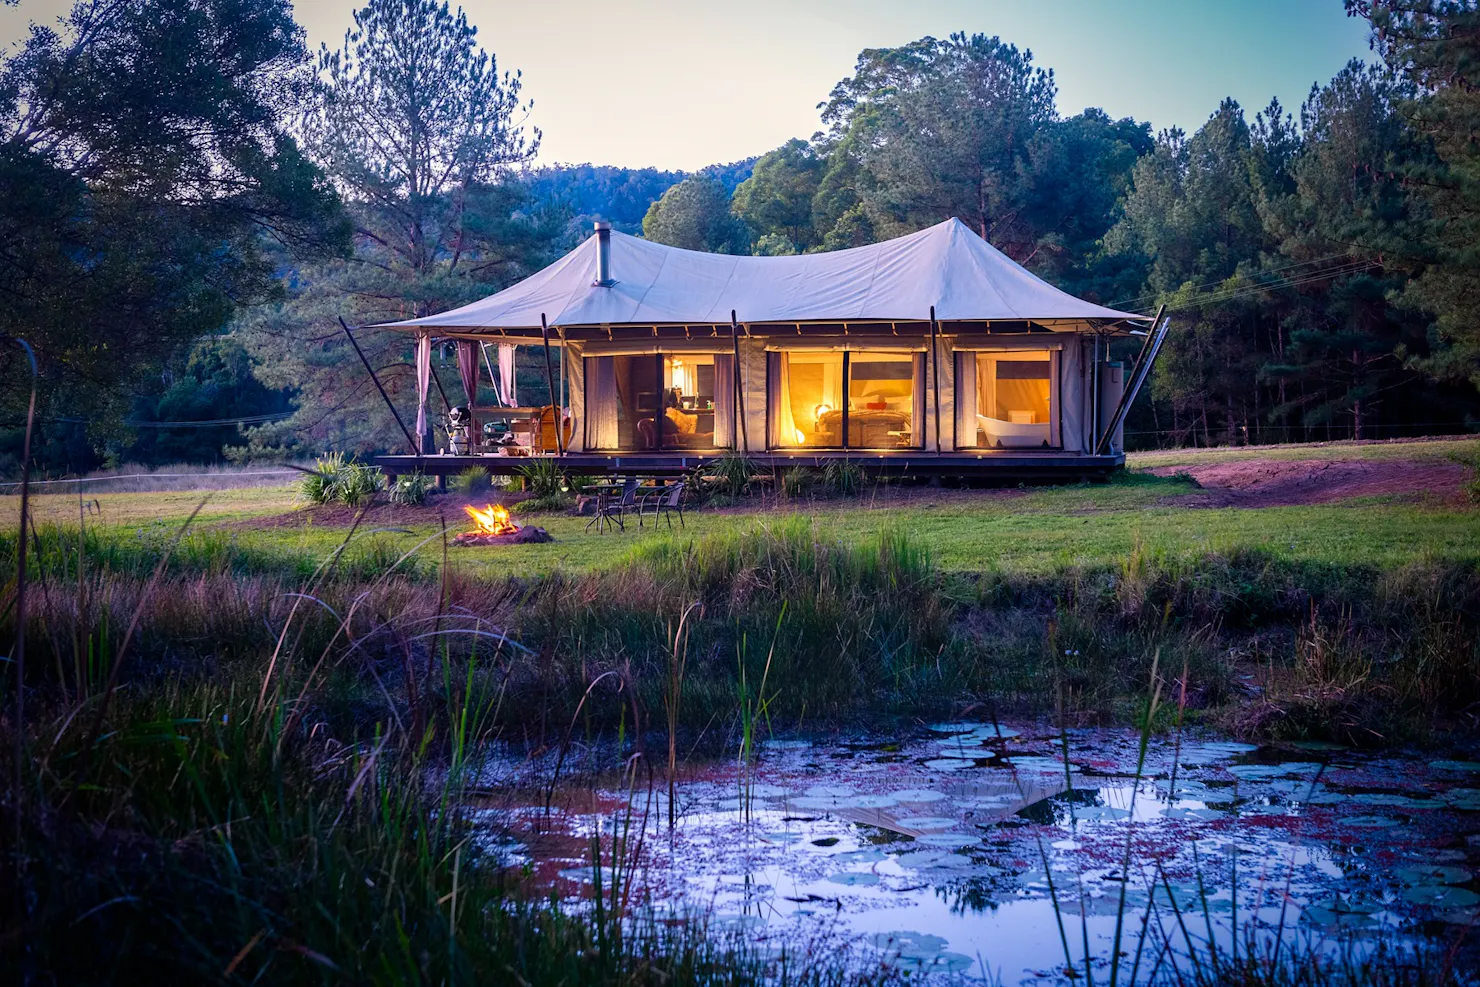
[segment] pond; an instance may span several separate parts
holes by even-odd
[[[614,870],[630,920],[690,921],[743,938],[768,954],[870,964],[1011,984],[1060,982],[1068,964],[1083,972],[1087,948],[1094,977],[1107,973],[1120,925],[1121,983],[1144,982],[1229,950],[1281,948],[1289,958],[1361,959],[1373,950],[1459,946],[1470,964],[1480,957],[1461,934],[1480,917],[1480,764],[1463,752],[1444,757],[1351,751],[1325,743],[1260,747],[1205,736],[1152,739],[1138,771],[1140,736],[1126,731],[1057,731],[1041,725],[931,724],[910,737],[770,741],[744,765],[734,759],[684,769],[670,814],[666,782],[613,774],[544,790],[506,778],[479,817],[513,865],[576,908],[587,906],[599,885],[609,900]]]

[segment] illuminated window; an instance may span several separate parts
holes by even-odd
[[[958,419],[958,423],[965,422],[965,433],[959,435],[958,444],[980,448],[1023,449],[1051,447],[1054,443],[1055,352],[1047,350],[1004,350],[959,353],[957,365],[958,401],[975,410],[975,430],[971,429],[970,415]]]
[[[908,351],[862,351],[844,352],[795,350],[770,354],[769,367],[771,412],[771,445],[780,448],[796,447],[882,449],[917,447],[922,355]]]
[[[586,430],[588,447],[594,450],[637,451],[708,449],[730,446],[733,426],[733,359],[727,354],[648,354],[586,357]]]

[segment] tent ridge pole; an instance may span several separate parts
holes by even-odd
[[[410,431],[406,426],[352,333],[349,327],[341,316],[338,320],[344,332],[392,414],[394,419],[403,433],[413,454],[420,460],[421,454],[418,444],[412,437]]]

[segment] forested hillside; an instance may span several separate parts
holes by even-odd
[[[1131,446],[1387,437],[1480,429],[1480,153],[1471,137],[1480,121],[1473,66],[1480,53],[1480,13],[1474,0],[1347,0],[1348,14],[1371,22],[1373,51],[1312,89],[1300,107],[1216,105],[1193,133],[1059,105],[1053,72],[1009,40],[971,32],[861,52],[853,72],[820,98],[822,129],[744,161],[686,172],[542,163],[519,73],[500,65],[466,17],[423,0],[371,0],[340,46],[310,53],[284,0],[138,0],[104,5],[82,0],[64,32],[38,31],[0,69],[0,170],[3,174],[0,330],[31,344],[39,375],[35,461],[48,471],[82,470],[107,462],[260,458],[334,449],[362,453],[395,444],[398,432],[339,328],[429,313],[483,296],[535,271],[586,237],[593,219],[688,249],[775,255],[846,248],[904,234],[955,215],[1011,257],[1069,292],[1118,307],[1173,312],[1175,329],[1128,429]],[[0,459],[17,464],[31,379],[24,354],[7,348]],[[364,348],[396,400],[410,403],[406,339],[366,330]],[[414,48],[437,68],[427,79],[396,71]],[[529,395],[543,393],[543,373],[527,367]],[[181,47],[180,36],[219,40]]]

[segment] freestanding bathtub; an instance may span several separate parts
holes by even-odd
[[[978,414],[977,418],[979,425],[986,435],[986,444],[988,448],[1009,448],[1022,449],[1048,447],[1050,440],[1050,423],[1018,424]]]

